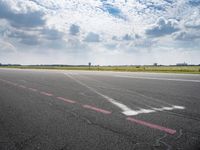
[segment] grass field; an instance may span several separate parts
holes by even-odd
[[[98,66],[91,66],[90,68],[87,66],[50,66],[0,66],[2,68],[10,68],[27,69],[48,69],[65,70],[83,70],[100,71],[119,71],[136,72],[155,72],[172,73],[187,73],[200,74],[200,66]]]

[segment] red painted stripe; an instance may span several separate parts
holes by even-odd
[[[77,103],[75,101],[71,100],[61,97],[57,97],[57,99],[70,103]]]
[[[30,90],[35,92],[39,90],[32,88],[27,88]]]
[[[145,126],[155,129],[166,132],[166,133],[171,134],[175,134],[176,132],[177,131],[169,128],[168,128],[158,125],[147,122],[141,120],[135,119],[131,117],[128,117],[127,120],[128,120],[135,123]]]
[[[53,96],[53,94],[45,92],[39,92],[42,94],[48,96]]]
[[[83,107],[89,109],[102,113],[107,114],[111,114],[111,112],[100,108],[95,107],[88,105],[83,105]]]

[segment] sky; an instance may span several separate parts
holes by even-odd
[[[159,64],[168,65],[185,62],[191,64],[200,64],[200,0],[0,0],[0,63],[31,64],[53,64],[84,65],[90,62],[94,65],[141,65],[157,63]]]

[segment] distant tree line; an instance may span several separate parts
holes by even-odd
[[[4,64],[0,63],[0,66],[22,66],[19,64]]]

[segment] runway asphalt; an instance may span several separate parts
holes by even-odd
[[[67,71],[5,69],[0,69],[0,150],[101,150],[200,150],[200,75],[178,74],[146,73],[117,72]]]

